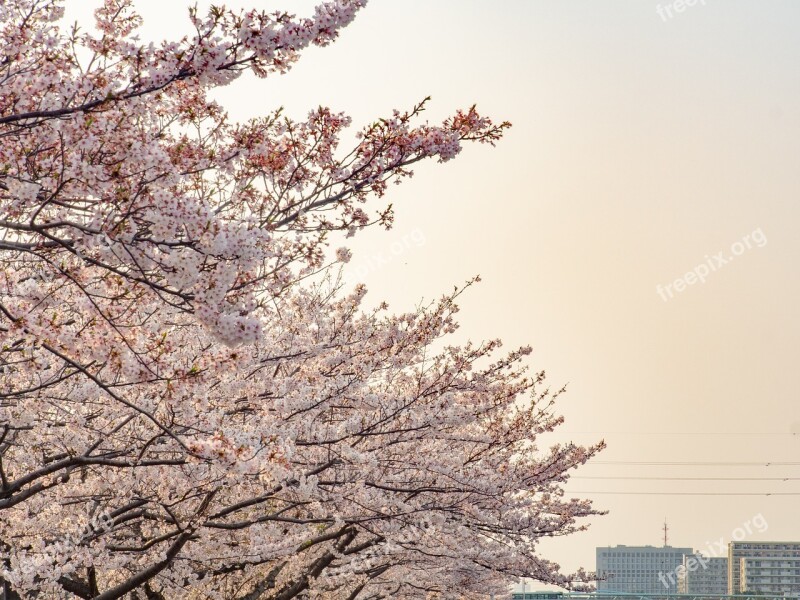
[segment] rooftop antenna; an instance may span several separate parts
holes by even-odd
[[[663,527],[664,539],[664,547],[668,547],[668,527],[666,517],[665,518]]]

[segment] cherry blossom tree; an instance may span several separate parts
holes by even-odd
[[[363,306],[364,286],[344,290],[334,275],[351,251],[330,249],[369,225],[392,226],[391,207],[366,208],[423,159],[447,162],[468,142],[495,144],[508,124],[495,124],[471,107],[434,126],[421,120],[425,102],[367,125],[348,151],[338,145],[351,119],[321,106],[298,123],[276,112],[245,122],[235,122],[207,94],[251,69],[260,78],[287,71],[306,46],[330,44],[363,6],[365,0],[340,0],[320,5],[311,17],[213,7],[205,14],[190,9],[194,35],[157,45],[141,43],[134,33],[141,22],[130,0],[104,0],[91,31],[63,27],[60,0],[7,0],[0,4],[0,573],[1,598],[225,599],[482,597],[502,592],[520,576],[575,588],[588,579],[585,573],[566,574],[537,553],[538,540],[579,531],[596,511],[587,500],[568,498],[562,488],[570,473],[603,447],[568,444],[539,449],[537,439],[562,423],[543,375],[527,372],[528,347],[498,356],[499,341],[453,346],[458,297],[468,285],[403,315]]]

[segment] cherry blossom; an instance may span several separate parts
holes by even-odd
[[[499,340],[459,346],[453,344],[460,288],[406,314],[366,308],[364,285],[343,289],[335,271],[353,256],[346,240],[369,225],[392,227],[387,185],[405,180],[417,161],[451,161],[468,142],[495,144],[506,130],[471,107],[436,125],[422,119],[428,100],[362,127],[352,148],[339,147],[351,118],[321,106],[297,122],[278,112],[236,123],[207,94],[250,70],[263,77],[286,72],[308,46],[330,44],[363,7],[364,0],[340,0],[320,5],[309,18],[259,11],[191,10],[192,37],[144,45],[135,35],[141,22],[131,0],[104,0],[89,31],[64,27],[62,1],[10,0],[0,4],[0,448],[0,580],[5,598],[186,599],[368,598],[380,594],[401,598],[486,597],[524,576],[579,589],[591,574],[565,574],[538,553],[538,540],[580,531],[597,512],[587,500],[568,497],[562,489],[570,474],[603,447],[570,444],[541,447],[543,437],[562,423],[543,374],[528,371],[529,347],[502,354]]]

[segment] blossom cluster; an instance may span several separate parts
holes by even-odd
[[[406,314],[364,309],[365,286],[343,291],[336,283],[336,267],[353,256],[345,240],[370,224],[392,225],[391,207],[368,204],[411,175],[417,161],[450,161],[470,142],[494,144],[507,128],[469,108],[436,125],[422,120],[426,101],[363,127],[350,150],[339,148],[351,118],[322,106],[296,122],[278,112],[236,123],[208,95],[249,68],[259,76],[285,72],[307,46],[329,44],[365,4],[360,0],[322,3],[310,17],[213,7],[204,15],[191,11],[195,35],[158,44],[142,44],[134,33],[141,22],[132,0],[103,0],[90,31],[61,29],[62,3],[56,0],[9,0],[0,4],[0,433],[0,578],[21,596],[121,599],[133,592],[151,598],[357,598],[388,590],[396,598],[419,598],[419,590],[499,591],[514,577],[530,576],[567,586],[584,577],[565,575],[535,552],[537,539],[576,532],[595,511],[587,500],[565,498],[561,487],[570,473],[603,447],[557,446],[538,452],[535,438],[560,425],[541,374],[529,375],[527,347],[498,358],[500,343],[452,345],[459,290]],[[77,537],[67,536],[89,514],[109,514],[108,525]]]

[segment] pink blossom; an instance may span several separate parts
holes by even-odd
[[[58,28],[63,9],[55,0],[10,0],[0,3],[0,384],[0,446],[3,474],[0,498],[1,579],[18,593],[58,599],[70,593],[120,599],[130,594],[178,599],[270,596],[336,599],[376,595],[391,587],[394,598],[417,598],[422,588],[440,594],[456,588],[468,595],[502,590],[516,577],[528,576],[559,585],[573,585],[586,574],[565,575],[537,553],[536,542],[546,535],[571,533],[596,513],[588,501],[565,497],[562,487],[571,472],[603,447],[566,445],[536,451],[537,436],[560,425],[542,375],[527,371],[528,347],[500,356],[499,341],[453,346],[459,290],[401,315],[363,308],[366,286],[337,290],[335,270],[353,256],[346,245],[329,257],[331,240],[345,240],[371,224],[391,228],[394,214],[383,196],[424,158],[442,162],[455,158],[468,142],[494,144],[507,128],[469,108],[436,125],[421,119],[426,101],[362,127],[353,148],[339,148],[351,118],[322,106],[296,122],[277,112],[237,124],[208,95],[249,69],[262,78],[287,71],[306,47],[331,43],[365,4],[363,0],[341,0],[320,5],[311,17],[213,7],[205,14],[192,11],[193,37],[145,45],[134,35],[141,22],[132,0],[104,0],[85,34]],[[96,59],[80,66],[72,46]],[[88,527],[99,514],[109,516],[102,528]]]

